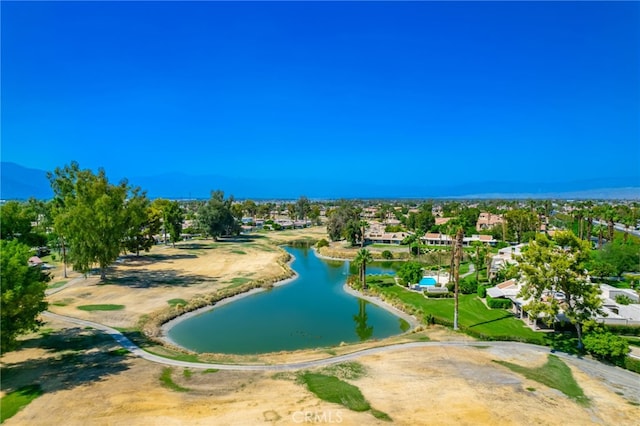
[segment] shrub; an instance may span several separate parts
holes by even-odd
[[[317,242],[316,246],[318,249],[320,248],[329,246],[329,244],[327,240],[326,239],[322,239]]]
[[[624,364],[624,360],[629,351],[629,346],[627,340],[621,337],[608,332],[603,333],[589,333],[584,336],[583,341],[585,350],[597,358],[610,361],[620,365]]]
[[[478,286],[477,291],[478,296],[481,298],[485,298],[487,293],[487,286],[481,285],[482,286]]]
[[[490,308],[499,309],[506,309],[511,308],[512,304],[511,300],[507,299],[499,298],[493,298],[487,294],[486,298],[487,304]]]
[[[632,299],[625,295],[618,295],[615,297],[615,301],[620,304],[623,305],[628,305],[632,303],[633,302]]]
[[[640,374],[640,360],[632,358],[628,356],[626,356],[624,360],[623,367],[626,369]]]
[[[465,294],[469,294],[476,293],[477,291],[478,286],[476,280],[472,277],[468,277],[463,280],[460,281],[459,288],[460,293]]]
[[[381,254],[382,258],[385,259],[393,259],[393,253],[388,250],[384,250]]]
[[[454,295],[450,292],[444,293],[429,293],[426,291],[423,293],[429,298],[449,298],[453,296]]]

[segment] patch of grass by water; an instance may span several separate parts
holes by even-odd
[[[12,417],[19,411],[43,393],[40,385],[35,384],[22,387],[14,391],[10,392],[0,399],[0,423],[2,423],[6,420]]]
[[[175,298],[167,301],[167,302],[170,306],[174,307],[177,305],[183,305],[183,306],[187,304],[187,301],[183,299],[179,298]]]
[[[569,367],[555,355],[548,355],[548,360],[543,366],[534,368],[527,368],[510,362],[494,360],[497,363],[506,367],[515,372],[523,375],[528,379],[533,380],[552,388],[559,390],[569,397],[577,401],[580,405],[589,406],[589,400],[584,394],[583,390],[575,380]]]
[[[177,384],[173,381],[172,376],[173,369],[170,367],[165,367],[162,372],[160,379],[161,384],[166,387],[172,390],[179,392],[187,392],[190,390],[187,388],[185,388]]]
[[[359,388],[341,380],[336,377],[323,374],[313,373],[308,372],[301,375],[300,378],[310,391],[324,401],[330,402],[342,405],[351,410],[359,412],[367,411],[371,408],[370,404],[366,401]]]
[[[86,311],[108,311],[121,310],[125,308],[125,306],[123,305],[111,304],[97,304],[93,305],[82,305],[77,307],[77,310],[78,309]]]

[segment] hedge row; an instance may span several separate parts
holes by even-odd
[[[512,304],[511,300],[507,299],[499,298],[494,298],[488,295],[486,297],[487,305],[491,308],[506,309],[511,308]]]

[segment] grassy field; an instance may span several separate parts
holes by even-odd
[[[557,356],[549,355],[546,363],[542,366],[535,368],[529,368],[508,362],[504,361],[493,361],[506,367],[515,372],[521,374],[527,378],[538,382],[552,388],[559,390],[582,405],[589,406],[589,400],[584,394],[583,390],[575,380],[569,367],[561,360]]]
[[[42,394],[42,391],[39,385],[28,385],[7,394],[0,401],[0,423],[2,423],[16,414],[20,410]]]
[[[121,310],[125,308],[125,306],[123,305],[111,304],[97,304],[93,305],[81,305],[76,308],[82,310],[87,311],[110,311]]]
[[[476,294],[459,295],[459,324],[462,330],[482,338],[501,340],[520,340],[533,343],[544,344],[544,337],[542,333],[538,333],[525,326],[521,320],[514,317],[512,313],[502,309],[489,309]],[[454,299],[427,299],[421,293],[413,292],[396,285],[377,286],[378,290],[388,298],[400,300],[405,304],[418,310],[425,316],[431,315],[437,322],[449,325],[453,323]]]

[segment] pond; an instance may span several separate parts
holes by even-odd
[[[318,258],[312,249],[286,247],[287,251],[295,257],[291,267],[299,274],[298,278],[288,284],[246,297],[179,322],[168,331],[168,337],[179,345],[197,352],[208,352],[242,354],[252,354],[330,346],[392,336],[406,331],[410,326],[406,321],[379,307],[345,293],[343,287],[348,275],[349,263],[341,261],[326,261]],[[381,266],[376,268],[376,273],[394,273]]]

